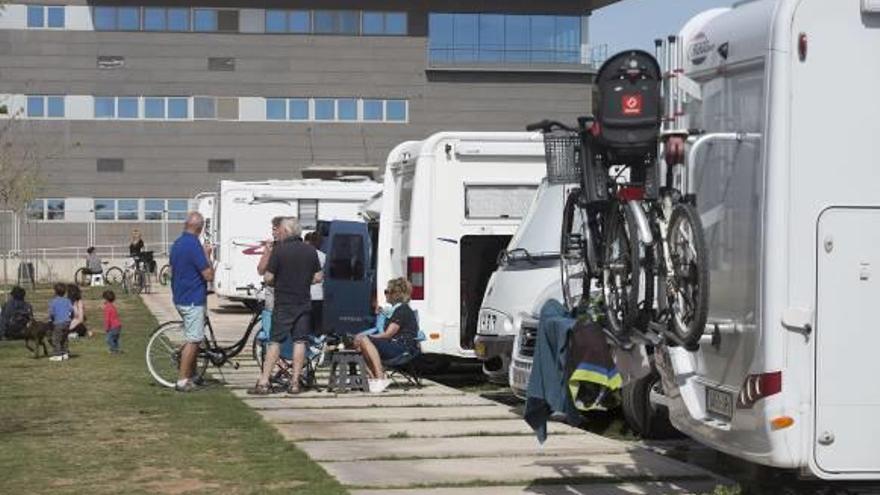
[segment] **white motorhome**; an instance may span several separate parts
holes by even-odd
[[[421,345],[425,354],[473,358],[478,309],[488,280],[494,270],[499,253],[505,249],[527,211],[545,171],[544,148],[541,134],[520,132],[442,132],[421,141],[404,142],[396,147],[388,157],[382,201],[378,246],[377,279],[380,285],[395,277],[407,276],[414,286],[411,305],[418,314],[421,327],[428,339]]]
[[[205,223],[202,235],[202,239],[203,244],[213,246],[217,239],[217,211],[219,206],[218,199],[218,194],[215,190],[208,192],[202,192],[196,195],[193,201],[195,202],[195,210],[203,216]]]
[[[249,301],[257,298],[260,279],[256,269],[259,258],[263,251],[263,242],[271,236],[271,219],[276,216],[297,216],[304,231],[315,230],[318,221],[347,220],[360,220],[359,209],[364,202],[381,190],[381,184],[368,180],[334,180],[305,179],[301,180],[272,180],[251,182],[221,181],[220,185],[215,257],[216,265],[215,290],[219,296],[235,300]]]
[[[688,127],[706,130],[690,148],[698,205],[703,220],[710,259],[710,323],[697,353],[672,347],[658,357],[673,424],[686,434],[723,452],[764,465],[795,469],[826,479],[879,479],[880,471],[880,386],[875,382],[880,374],[880,333],[874,308],[880,297],[880,193],[872,177],[877,176],[880,100],[870,95],[880,76],[880,3],[870,0],[756,0],[698,15],[681,32],[686,50],[683,71],[698,86],[701,98],[687,107]]]
[[[560,261],[560,234],[565,201],[573,185],[569,184],[550,183],[544,179],[526,216],[500,259],[499,267],[489,280],[480,310],[475,347],[477,355],[483,362],[483,371],[492,381],[508,383],[508,370],[516,334],[520,331],[523,315],[537,314],[548,299],[562,300]],[[528,370],[519,370],[518,373],[527,375]]]

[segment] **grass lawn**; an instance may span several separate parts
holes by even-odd
[[[138,298],[120,295],[117,304],[123,325],[121,344],[124,355],[109,355],[103,337],[100,289],[85,290],[88,328],[95,330],[95,338],[70,341],[72,358],[65,362],[49,362],[46,358],[34,359],[21,341],[0,341],[0,493],[216,493],[281,493],[334,494],[346,491],[290,442],[286,442],[272,427],[262,422],[259,416],[219,385],[190,394],[181,394],[155,385],[145,367],[144,354],[147,337],[157,322]],[[36,293],[27,292],[39,319],[45,319],[50,287],[38,287]]]

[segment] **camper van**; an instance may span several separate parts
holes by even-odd
[[[403,142],[391,152],[387,161],[382,199],[377,258],[377,279],[380,284],[394,277],[407,277],[413,285],[411,306],[417,313],[420,325],[427,338],[421,345],[424,353],[473,359],[479,306],[489,279],[496,268],[499,253],[506,249],[527,211],[545,171],[544,148],[541,134],[518,132],[445,132],[436,134],[422,141]]]
[[[298,180],[272,180],[255,182],[221,181],[218,201],[219,205],[215,257],[216,268],[215,289],[218,295],[228,299],[246,302],[258,299],[261,281],[257,271],[257,264],[264,248],[263,242],[271,236],[271,219],[276,216],[297,216],[304,231],[316,230],[319,221],[346,220],[359,221],[359,207],[381,189],[381,184],[368,180],[344,181],[329,181],[314,179]]]
[[[880,297],[880,196],[876,182],[880,102],[869,90],[880,80],[880,61],[873,48],[880,48],[880,2],[868,0],[757,0],[737,3],[732,9],[711,10],[692,19],[681,32],[684,74],[693,82],[696,96],[686,108],[687,127],[704,130],[689,146],[689,165],[709,251],[710,281],[709,325],[696,353],[680,348],[659,349],[658,363],[673,424],[682,432],[718,450],[763,465],[793,469],[825,479],[880,480],[880,385],[879,337],[876,308]]]
[[[214,191],[209,192],[202,192],[196,195],[193,201],[195,204],[195,211],[199,212],[204,218],[204,226],[201,238],[203,245],[213,245],[216,241],[217,227],[216,223],[218,203],[218,193]]]
[[[490,278],[480,307],[475,347],[476,355],[483,363],[483,371],[491,381],[508,384],[508,372],[515,335],[520,330],[523,314],[537,314],[544,302],[550,299],[561,300],[560,259],[560,235],[564,204],[573,185],[552,183],[545,179],[541,184],[527,215],[509,244],[499,258],[499,267]]]

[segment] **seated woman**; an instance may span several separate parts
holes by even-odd
[[[415,314],[408,304],[411,296],[412,286],[405,278],[398,278],[389,281],[385,292],[387,301],[393,305],[390,317],[386,320],[384,331],[370,335],[358,335],[355,340],[355,347],[363,356],[368,366],[369,373],[378,383],[371,387],[371,391],[382,392],[391,382],[386,378],[382,361],[393,359],[407,352],[415,355],[418,351],[418,322]]]

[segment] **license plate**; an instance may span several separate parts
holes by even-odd
[[[706,387],[706,405],[707,411],[728,420],[732,419],[733,413],[733,394],[722,390]]]
[[[513,387],[523,391],[527,389],[528,385],[528,380],[529,376],[530,366],[520,368],[514,368],[513,373]]]

